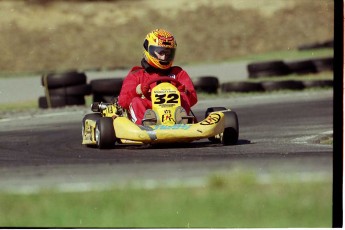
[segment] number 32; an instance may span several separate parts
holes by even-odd
[[[170,94],[157,94],[155,95],[156,99],[154,103],[155,104],[174,103],[178,103],[179,95],[174,93]]]

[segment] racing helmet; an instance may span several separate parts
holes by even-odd
[[[173,35],[169,32],[163,29],[156,29],[151,32],[147,34],[143,44],[144,48],[144,57],[148,64],[155,68],[162,69],[167,69],[171,67],[174,59],[175,53],[176,48],[177,44]]]

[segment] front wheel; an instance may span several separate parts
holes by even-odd
[[[223,133],[221,134],[221,138],[220,140],[223,145],[235,145],[237,143],[238,139],[238,132],[232,127],[229,127],[225,128]]]
[[[207,109],[205,113],[205,118],[209,116],[208,115],[212,112],[215,112],[224,110],[228,110],[224,107],[211,107],[207,108]],[[220,136],[218,135],[216,136],[207,138],[210,140],[208,141],[211,141],[213,143],[221,143]]]
[[[97,147],[101,149],[105,149],[114,147],[116,140],[115,131],[113,125],[113,119],[109,117],[103,117],[99,119],[96,124],[95,136],[96,142]]]
[[[232,111],[224,111],[224,116],[225,122],[224,126],[224,131],[218,135],[209,138],[209,140],[213,143],[221,143],[224,145],[233,145],[237,144],[239,136],[239,125],[238,118],[236,112]],[[226,110],[222,108],[224,107],[215,107],[209,110],[217,111]],[[206,115],[208,115],[207,111],[208,112],[211,112],[207,110]]]
[[[221,143],[224,145],[233,145],[237,144],[239,136],[239,126],[238,117],[235,111],[228,111],[224,113],[225,117],[225,126],[223,134],[221,136]]]

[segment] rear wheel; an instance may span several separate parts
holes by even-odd
[[[82,122],[82,136],[84,135],[85,129],[85,121],[87,120],[91,120],[96,121],[102,117],[103,116],[99,113],[90,113],[92,114],[87,114],[83,117]]]
[[[102,117],[103,116],[99,113],[92,113],[90,114],[86,114],[83,119],[82,122],[82,139],[84,139],[85,133],[85,124],[86,120],[92,120],[96,122],[96,121]],[[87,145],[89,147],[93,147],[95,146]]]
[[[96,141],[96,145],[101,149],[111,148],[114,147],[116,140],[115,131],[113,125],[113,119],[108,117],[102,117],[97,121],[96,126],[95,135]]]

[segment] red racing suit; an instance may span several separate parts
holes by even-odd
[[[151,79],[159,77],[166,77],[166,76],[174,78],[180,82],[184,86],[184,90],[180,92],[181,96],[181,105],[186,111],[188,115],[191,107],[197,103],[197,95],[193,85],[192,81],[186,71],[184,71],[181,67],[175,66],[171,67],[168,71],[149,71],[143,67],[135,66],[130,71],[124,81],[118,98],[118,102],[121,107],[129,111],[132,121],[137,124],[141,124],[144,114],[146,110],[152,108],[152,104],[151,101],[137,94],[136,88],[139,84],[143,85],[143,83],[147,82]],[[150,87],[152,89],[157,83],[153,83]]]

